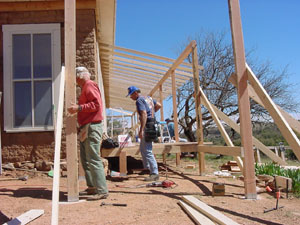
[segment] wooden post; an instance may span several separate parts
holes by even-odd
[[[56,225],[58,224],[59,206],[59,194],[60,172],[60,163],[61,143],[62,131],[63,121],[63,117],[64,97],[65,75],[65,68],[63,67],[62,66],[61,75],[59,93],[59,100],[57,110],[57,114],[53,113],[53,115],[57,115],[57,117],[53,116],[53,122],[55,129],[55,144],[54,165],[53,185],[52,192],[52,208],[51,221],[51,225]]]
[[[192,54],[193,76],[194,86],[195,100],[195,104],[196,118],[197,128],[196,132],[198,145],[200,144],[203,145],[203,136],[202,119],[201,106],[200,97],[198,97],[200,92],[200,88],[199,73],[198,63],[197,46],[192,47]],[[205,171],[205,153],[203,152],[198,151],[199,175],[204,175]]]
[[[161,105],[160,114],[161,119],[159,120],[164,121],[164,117],[163,104],[163,96],[162,87],[162,83],[159,87],[160,101]],[[164,153],[162,154],[163,162],[165,165],[166,163],[166,153]],[[161,131],[163,135],[163,128]]]
[[[248,77],[246,67],[245,53],[243,39],[242,26],[241,22],[239,0],[228,0],[229,7],[229,11],[231,26],[233,48],[234,52],[235,64],[235,71],[237,75],[238,91],[239,114],[240,116],[241,140],[245,158],[244,163],[244,173],[245,197],[248,199],[255,199],[257,198],[255,178],[254,167],[254,159],[252,139],[252,132],[250,112],[250,104],[248,91],[247,87],[247,83]]]
[[[119,163],[120,175],[122,176],[126,176],[127,174],[127,159],[126,150],[121,150],[119,157]]]
[[[76,103],[76,78],[75,74],[76,60],[76,0],[65,0],[65,63],[66,85],[66,99],[67,109],[71,103]],[[68,197],[68,201],[70,202],[79,201],[78,184],[78,169],[77,146],[77,129],[76,127],[77,123],[76,116],[66,116],[66,143],[67,157]]]
[[[177,112],[176,91],[176,82],[175,75],[175,71],[174,69],[171,73],[172,85],[172,93],[173,107],[173,111],[174,127],[175,141],[178,142],[179,142],[179,138],[178,121]],[[180,153],[176,153],[176,165],[180,165]]]

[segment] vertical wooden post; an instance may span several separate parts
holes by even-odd
[[[160,101],[161,105],[160,114],[161,119],[159,120],[164,121],[164,117],[163,104],[163,98],[162,85],[159,86]],[[164,153],[162,155],[164,165],[166,162],[166,153]],[[161,137],[162,135],[163,137],[163,126],[161,131],[162,133]]]
[[[76,103],[76,78],[75,74],[76,60],[76,0],[65,0],[65,40],[65,63],[66,85],[66,103],[68,108],[71,103]],[[77,130],[76,125],[77,123],[76,116],[66,116],[66,144],[67,156],[68,196],[68,202],[79,201],[78,184],[78,169],[77,146]]]
[[[177,112],[176,91],[176,84],[175,73],[174,69],[171,73],[172,85],[172,93],[173,107],[173,111],[174,127],[175,141],[178,142],[179,142],[179,136],[178,121]],[[180,165],[180,153],[176,153],[176,165]]]
[[[250,112],[250,104],[248,91],[247,84],[248,77],[246,67],[245,53],[243,39],[242,26],[241,22],[239,0],[228,0],[231,26],[233,48],[234,52],[235,64],[235,71],[237,75],[238,89],[238,94],[239,112],[240,118],[241,138],[242,146],[245,152],[244,153],[245,158],[244,163],[244,173],[245,197],[248,199],[257,199],[256,189],[254,167],[254,159],[252,139],[252,132]]]
[[[126,176],[127,174],[127,159],[126,150],[122,149],[124,150],[121,150],[119,157],[119,163],[120,175],[122,176]]]
[[[198,62],[197,47],[195,44],[192,49],[192,55],[193,75],[194,86],[195,100],[195,104],[196,118],[197,128],[196,132],[198,145],[201,144],[202,146],[204,142],[203,139],[202,117],[201,109],[201,106],[200,97],[198,97],[200,92],[200,88],[199,73]],[[205,153],[198,151],[199,172],[200,175],[204,175],[205,171]]]

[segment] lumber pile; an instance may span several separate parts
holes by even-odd
[[[185,195],[181,197],[183,201],[180,200],[179,203],[180,205],[194,221],[197,224],[209,225],[211,224],[232,225],[238,225],[238,223],[227,217],[225,215],[214,209],[198,199],[192,196],[186,195]]]
[[[229,161],[226,163],[221,166],[220,165],[220,170],[223,171],[237,172],[241,172],[241,171],[236,161]]]

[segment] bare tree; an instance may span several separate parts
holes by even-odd
[[[235,116],[238,123],[238,110],[237,93],[236,88],[227,80],[235,70],[234,65],[233,49],[230,41],[226,41],[226,37],[225,32],[217,33],[207,32],[194,38],[197,42],[199,65],[204,65],[204,70],[199,72],[200,84],[209,101],[228,116]],[[291,98],[292,86],[287,79],[289,75],[286,67],[280,71],[274,71],[270,62],[259,62],[252,59],[251,57],[254,51],[246,51],[246,60],[272,99],[285,110],[290,111],[297,112],[297,102]],[[191,142],[196,140],[194,131],[196,123],[194,98],[193,96],[194,92],[193,81],[191,80],[177,91],[178,112],[179,124],[184,133]],[[266,110],[251,100],[250,104],[252,119],[257,120],[262,118],[265,120],[270,118],[267,113]],[[206,108],[202,107],[202,113],[204,134],[207,128],[213,124],[213,120]],[[188,60],[191,62],[191,55]],[[190,38],[187,43],[192,39]]]

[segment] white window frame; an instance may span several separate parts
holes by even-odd
[[[13,127],[13,105],[12,68],[12,36],[15,34],[31,34],[46,33],[51,34],[52,56],[52,103],[57,110],[58,102],[59,86],[61,66],[61,32],[59,23],[51,24],[33,24],[11,25],[2,25],[3,35],[3,89],[4,111],[4,129],[6,132],[17,133],[17,132],[52,131],[54,130],[54,126],[33,127],[34,128],[26,127],[19,127],[17,128]],[[53,117],[53,123],[56,121]]]

